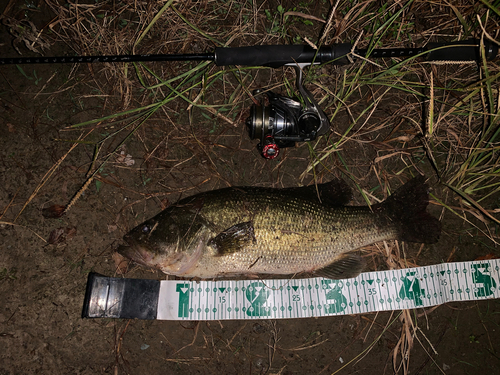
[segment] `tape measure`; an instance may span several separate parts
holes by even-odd
[[[196,281],[127,279],[111,278],[93,273],[89,274],[82,316],[86,318],[127,318],[173,320],[230,320],[300,318],[338,315],[359,314],[378,311],[409,309],[433,306],[449,302],[499,298],[500,260],[493,259],[481,261],[449,263],[422,267],[362,273],[355,278],[339,280],[320,278],[297,279]]]

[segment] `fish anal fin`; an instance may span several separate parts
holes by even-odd
[[[218,256],[234,253],[239,251],[244,247],[256,242],[254,231],[253,223],[250,221],[236,224],[221,232],[216,236],[210,239],[206,245],[211,246],[216,250]]]
[[[352,278],[358,276],[362,272],[365,267],[365,262],[359,254],[355,253],[344,253],[338,257],[330,264],[313,272],[315,276],[323,277],[331,279],[343,279]]]

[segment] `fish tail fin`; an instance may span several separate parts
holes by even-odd
[[[397,190],[383,202],[374,208],[381,212],[392,224],[396,226],[398,233],[398,239],[403,241],[425,243],[431,244],[437,242],[439,238],[441,230],[441,224],[438,219],[426,212],[429,201],[428,196],[428,186],[425,182],[425,176],[419,176],[409,181]]]

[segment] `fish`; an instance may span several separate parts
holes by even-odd
[[[348,205],[352,197],[351,190],[344,181],[335,178],[326,183],[300,187],[283,188],[243,187],[230,187],[201,193],[182,199],[133,229],[124,236],[124,243],[116,250],[122,255],[141,265],[160,270],[167,274],[189,279],[210,279],[239,278],[250,279],[258,277],[283,278],[303,275],[336,279],[354,278],[365,269],[365,263],[358,249],[380,241],[395,240],[432,244],[438,241],[441,230],[440,221],[427,212],[429,188],[423,175],[410,180],[381,203],[365,206]]]

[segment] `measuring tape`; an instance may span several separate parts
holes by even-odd
[[[379,311],[409,309],[433,306],[449,302],[499,298],[500,260],[449,263],[413,268],[362,273],[355,278],[340,280],[320,278],[263,280],[191,281],[128,279],[112,278],[93,273],[89,274],[82,316],[86,318],[113,318],[175,320],[230,320],[300,318],[355,314]]]

